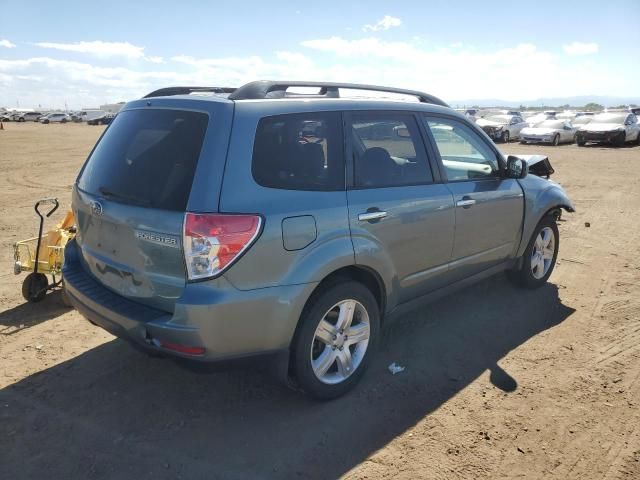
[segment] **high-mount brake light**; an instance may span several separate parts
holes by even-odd
[[[259,235],[262,220],[260,216],[247,214],[191,213],[186,213],[184,225],[183,241],[186,266],[189,280],[198,280],[217,276],[227,268],[245,251],[249,248]]]

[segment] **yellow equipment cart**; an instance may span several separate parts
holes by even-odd
[[[29,272],[22,285],[22,295],[28,302],[37,302],[43,299],[47,291],[58,286],[63,282],[61,270],[64,262],[64,249],[67,242],[74,237],[76,230],[74,217],[72,211],[68,211],[62,222],[53,229],[43,234],[43,229],[45,217],[49,217],[58,209],[59,205],[57,198],[49,198],[40,200],[35,204],[34,208],[40,219],[38,236],[14,243],[14,273]],[[40,213],[40,207],[44,205],[54,205],[46,214]],[[47,274],[52,276],[52,283],[48,279]]]

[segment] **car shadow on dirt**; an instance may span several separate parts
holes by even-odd
[[[489,369],[491,382],[506,393],[519,389],[518,380],[497,365],[506,354],[538,334],[564,321],[575,311],[561,303],[556,285],[549,284],[535,291],[515,289],[500,275],[436,302],[385,327],[380,351],[363,382],[351,393],[340,399],[325,403],[316,402],[286,388],[269,377],[244,369],[206,375],[188,371],[165,359],[151,358],[130,348],[126,343],[116,339],[70,360],[33,375],[0,391],[0,420],[4,434],[0,436],[4,475],[8,478],[34,478],[45,475],[50,478],[335,478],[348,471],[431,413]],[[407,370],[392,376],[386,366],[395,361]]]
[[[62,293],[60,289],[49,292],[41,302],[33,303],[25,302],[7,310],[0,312],[0,336],[5,335],[5,336],[12,335],[20,331],[57,317],[71,310],[71,308],[64,305],[62,298]]]

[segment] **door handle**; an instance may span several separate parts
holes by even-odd
[[[358,220],[363,221],[369,221],[369,222],[381,219],[386,217],[388,212],[384,211],[369,211],[364,213],[360,213],[358,216]]]
[[[468,208],[475,204],[476,204],[476,200],[468,197],[462,197],[464,198],[456,202],[456,206],[459,207]]]

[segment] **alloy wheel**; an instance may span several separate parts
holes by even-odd
[[[537,235],[532,251],[530,264],[531,266],[531,273],[535,279],[541,279],[547,274],[552,264],[555,252],[556,241],[554,231],[549,227],[544,227]]]
[[[368,347],[370,335],[370,324],[368,312],[361,303],[352,299],[347,299],[338,303],[326,312],[317,326],[311,346],[310,359],[313,371],[318,380],[326,384],[337,384],[343,382],[356,371],[362,362]]]

